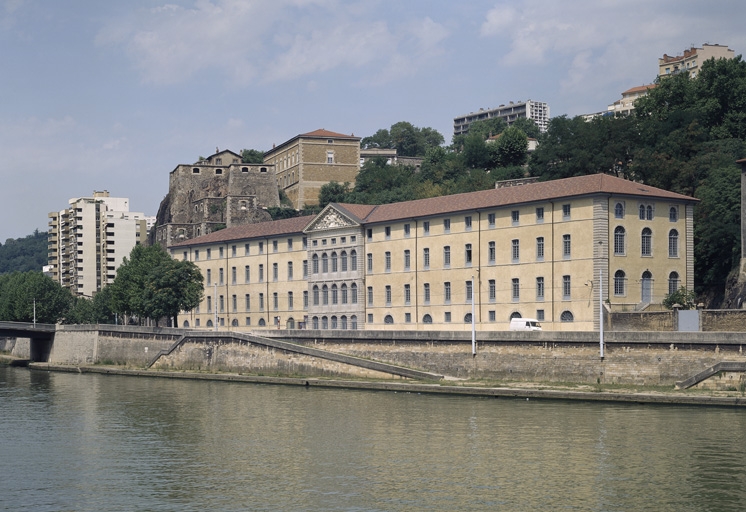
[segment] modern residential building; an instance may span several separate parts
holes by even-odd
[[[545,132],[547,128],[550,117],[550,111],[549,106],[545,103],[528,100],[524,102],[510,102],[506,105],[502,104],[497,108],[485,109],[480,108],[478,112],[473,112],[454,118],[454,135],[464,135],[468,134],[470,124],[476,121],[484,120],[494,118],[503,118],[509,126],[518,118],[526,118],[533,119],[539,128],[541,132]]]
[[[318,204],[318,194],[323,185],[332,181],[354,183],[360,168],[360,137],[338,133],[322,129],[296,136],[266,152],[264,156],[264,163],[276,167],[277,186],[284,191],[296,209],[301,209]]]
[[[76,295],[91,297],[104,286],[111,283],[116,276],[116,269],[121,264],[124,257],[129,255],[134,246],[147,241],[147,225],[152,223],[154,218],[145,216],[142,212],[129,212],[129,198],[111,198],[108,191],[94,191],[93,197],[70,198],[69,208],[56,212],[49,213],[48,249],[49,275],[64,287],[68,288]]]
[[[280,206],[274,166],[267,164],[243,164],[240,155],[230,150],[220,150],[216,148],[215,154],[191,164],[181,164],[171,171],[169,178],[169,192],[160,204],[155,231],[151,236],[151,243],[159,243],[165,247],[227,227],[272,220],[264,208]]]
[[[658,59],[658,76],[662,77],[686,71],[692,78],[696,77],[701,65],[707,60],[713,58],[717,59],[721,58],[730,59],[734,58],[735,52],[727,46],[715,44],[703,44],[701,48],[692,47],[684,51],[682,55],[673,56],[663,55],[663,57]]]
[[[172,246],[172,257],[194,261],[205,277],[205,301],[198,307],[179,316],[183,327],[214,327],[243,330],[255,327],[330,329],[470,330],[473,310],[477,330],[507,330],[512,317],[538,318],[546,330],[592,331],[599,328],[601,287],[607,310],[639,310],[661,302],[666,295],[682,286],[693,288],[693,198],[610,176],[600,174],[539,183],[529,183],[477,192],[383,205],[330,204],[317,215],[223,230]]]
[[[608,112],[612,112],[616,115],[629,115],[634,110],[635,106],[634,104],[636,100],[647,95],[648,91],[656,87],[655,83],[646,85],[634,87],[622,92],[622,99],[615,102],[608,107]]]

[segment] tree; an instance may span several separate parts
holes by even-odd
[[[348,182],[341,184],[335,181],[331,181],[321,187],[318,198],[319,206],[322,209],[332,202],[345,202],[345,198],[350,188],[350,183]]]
[[[673,309],[673,306],[677,304],[683,309],[688,310],[696,308],[696,294],[683,286],[673,293],[667,294],[661,304],[668,309]]]
[[[524,117],[519,117],[512,122],[511,127],[516,128],[520,130],[525,133],[527,137],[537,139],[540,137],[541,133],[539,128],[535,121],[531,119]]]
[[[194,308],[201,302],[203,295],[203,277],[196,265],[188,261],[179,261],[170,258],[163,260],[149,273],[145,287],[142,291],[142,303],[147,316],[154,319],[165,317],[173,319],[173,326],[177,326],[177,316],[180,311],[186,311]]]
[[[7,239],[4,245],[0,245],[0,274],[18,271],[23,272],[40,269],[47,264],[48,252],[48,248],[47,233],[34,230],[33,234],[27,236],[23,238],[13,239]]]
[[[442,145],[445,139],[437,130],[429,127],[419,128],[408,122],[402,121],[391,125],[390,130],[384,129],[380,129],[372,136],[365,137],[360,141],[363,148],[373,148],[396,149],[399,156],[421,156],[425,154],[428,148],[435,147]]]
[[[36,318],[36,322],[49,323],[56,323],[62,321],[68,313],[72,305],[73,298],[69,290],[61,287],[59,283],[38,271],[16,272],[0,276],[0,318],[7,321],[30,322]]]
[[[478,168],[483,169],[490,167],[490,154],[488,146],[481,135],[469,133],[465,139],[463,149],[461,153],[465,166],[474,169]]]
[[[519,166],[524,164],[527,158],[528,144],[528,139],[525,133],[515,127],[508,127],[493,144],[495,148],[498,166],[500,167]]]
[[[262,164],[264,161],[264,152],[259,150],[251,149],[243,149],[241,152],[242,163],[253,164]]]

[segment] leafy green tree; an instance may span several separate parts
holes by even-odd
[[[131,251],[129,258],[125,257],[117,270],[117,276],[111,285],[111,301],[113,310],[124,315],[135,315],[141,318],[148,318],[148,312],[142,292],[146,287],[151,272],[164,261],[171,258],[160,245],[147,246],[137,245]]]
[[[461,154],[465,166],[474,169],[484,169],[490,167],[490,152],[487,144],[481,135],[469,133],[464,140],[464,145]]]
[[[165,317],[173,320],[173,326],[177,326],[177,317],[179,312],[192,309],[199,304],[203,296],[203,277],[196,265],[188,261],[179,261],[169,258],[167,260],[163,260],[149,273],[145,287],[142,291],[142,303],[147,316],[154,319]]]
[[[525,133],[515,127],[508,127],[500,136],[500,137],[490,144],[495,146],[497,161],[499,167],[519,166],[524,164],[527,158],[528,144],[528,139]]]
[[[496,116],[495,118],[481,120],[470,123],[469,128],[468,135],[477,135],[485,140],[491,136],[497,135],[503,132],[508,126],[505,120]]]
[[[73,299],[69,290],[61,287],[57,282],[40,272],[36,271],[16,272],[0,276],[0,318],[7,321],[30,322],[34,320],[34,306],[36,314],[36,321],[43,323],[56,323],[62,321],[68,313],[72,305]]]
[[[241,152],[242,163],[253,164],[262,164],[264,161],[264,152],[259,150],[251,149],[243,149]]]
[[[380,129],[372,136],[364,137],[361,141],[362,148],[373,148],[396,149],[399,156],[421,156],[425,154],[428,148],[440,146],[444,143],[444,139],[442,135],[434,129],[429,127],[419,128],[408,122],[402,121],[392,125],[389,130],[385,129]]]
[[[350,188],[350,183],[348,182],[341,184],[335,181],[331,181],[321,187],[318,199],[319,203],[319,207],[323,209],[325,207],[330,203],[335,202],[345,202],[345,198]]]
[[[516,128],[520,130],[525,133],[527,137],[537,139],[540,137],[541,133],[539,128],[535,121],[531,119],[523,117],[519,117],[514,121],[512,122],[511,127]]]
[[[48,246],[47,233],[36,230],[32,234],[23,238],[13,239],[7,239],[4,245],[0,245],[0,274],[15,272],[25,272],[35,270],[37,271],[47,264],[48,252]]]
[[[663,306],[669,309],[673,309],[673,306],[677,304],[683,309],[688,310],[696,308],[696,295],[694,291],[688,290],[684,287],[680,287],[678,290],[671,294],[667,294],[662,302]]]
[[[366,149],[375,148],[393,149],[394,145],[392,141],[391,136],[388,129],[379,129],[373,136],[364,137],[361,141],[361,146]]]

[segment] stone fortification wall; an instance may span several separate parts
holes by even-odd
[[[746,310],[703,310],[701,313],[701,325],[703,331],[728,332],[746,332]]]
[[[614,331],[675,331],[673,311],[661,311],[659,312],[613,312],[608,315],[607,328]]]

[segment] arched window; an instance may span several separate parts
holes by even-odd
[[[340,288],[341,290],[341,303],[343,304],[347,304],[348,302],[348,288],[346,284],[342,284]]]
[[[337,329],[338,325],[338,319],[336,316],[332,316],[331,319],[331,329]]]
[[[286,328],[289,329],[295,329],[295,322],[293,318],[291,317],[287,320],[286,324]]]
[[[319,258],[317,254],[312,255],[312,273],[314,274],[318,274],[319,272]]]
[[[471,324],[472,320],[472,315],[471,313],[467,313],[464,317],[464,323],[466,323]]]
[[[350,254],[350,269],[353,271],[357,271],[357,255],[356,250],[352,250]]]
[[[645,206],[641,204],[639,207],[639,219],[641,220],[645,220]]]
[[[619,226],[615,228],[614,235],[614,255],[625,255],[625,242],[626,232],[623,226]]]
[[[652,273],[647,270],[641,275],[641,302],[646,303],[650,303],[652,300],[652,288],[653,284]]]
[[[387,324],[393,324],[394,322],[392,315],[386,315],[384,318],[384,323]]]
[[[618,219],[624,218],[624,207],[623,203],[619,202],[617,204],[616,202],[614,213],[615,211],[615,218],[620,218]]]
[[[669,230],[668,245],[669,258],[674,258],[679,256],[678,232],[676,229]]]
[[[322,290],[322,304],[324,305],[328,305],[329,303],[329,292],[328,287],[327,285],[323,285]]]
[[[312,325],[314,330],[318,330],[319,328],[319,318],[316,316],[315,315],[312,319]]]
[[[347,253],[346,251],[342,251],[340,255],[340,259],[341,269],[342,272],[346,272],[348,269],[348,258]]]
[[[522,315],[518,312],[514,312],[509,316],[510,320],[517,318],[522,318]]]
[[[213,323],[212,320],[208,320],[206,324],[207,327],[213,327]]]
[[[313,288],[313,305],[319,305],[319,287],[316,285],[314,285]]]
[[[675,293],[679,289],[680,285],[680,281],[679,274],[674,271],[669,274],[668,289],[668,294],[670,295]]]
[[[239,324],[237,319],[233,319],[231,323],[231,326],[236,327],[238,327]]]
[[[650,228],[643,228],[641,236],[641,256],[652,256],[652,232]]]
[[[337,272],[338,270],[338,256],[336,252],[333,252],[331,255],[332,268],[331,272]]]
[[[566,310],[561,313],[560,317],[560,321],[563,322],[572,322],[574,321],[574,317],[572,313],[571,312]]]
[[[189,323],[186,319],[183,323],[183,327],[185,328],[189,328]]]
[[[622,270],[617,270],[614,275],[614,296],[622,296],[626,295],[625,291],[626,281],[626,273]]]
[[[429,314],[425,314],[423,317],[423,318],[422,322],[426,324],[432,324],[432,316]]]
[[[677,208],[672,206],[669,210],[669,220],[672,222],[676,222],[678,219],[678,210]]]
[[[322,273],[328,273],[329,269],[328,260],[328,255],[324,252],[322,255]]]
[[[261,326],[266,326],[266,322],[264,318],[260,318],[258,325]]]
[[[332,304],[338,304],[338,288],[336,284],[333,284],[331,288],[332,292]]]
[[[340,318],[340,329],[345,330],[347,330],[348,326],[347,325],[347,317],[344,315],[343,314]]]
[[[351,302],[353,304],[357,304],[358,300],[358,289],[357,285],[354,283],[350,286]]]
[[[328,319],[328,317],[327,316],[323,316],[321,320],[322,320],[322,324],[321,328],[325,330],[329,328]]]
[[[650,221],[651,220],[653,220],[653,207],[650,205],[649,204],[646,208],[646,219]]]
[[[356,315],[352,315],[350,319],[351,324],[350,327],[352,330],[356,330],[357,328],[357,317]]]

